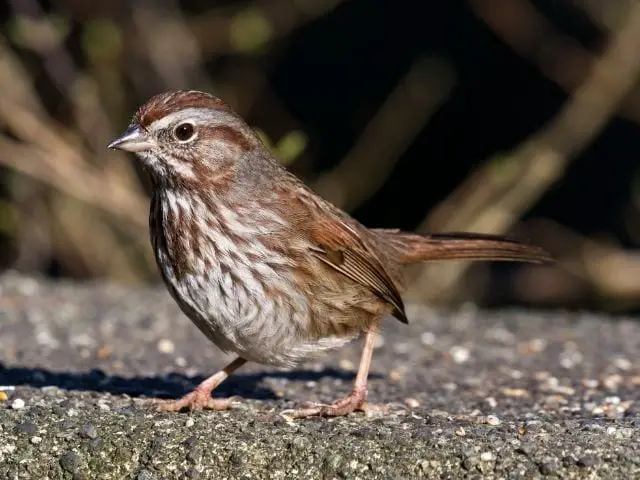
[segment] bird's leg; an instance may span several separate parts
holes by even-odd
[[[211,397],[211,392],[232,374],[232,373],[246,363],[245,359],[238,357],[222,369],[199,384],[194,390],[180,398],[175,400],[154,400],[155,407],[160,411],[170,411],[177,412],[183,410],[188,410],[190,411],[208,409],[215,410],[223,410],[229,408],[234,397],[223,399],[215,399]]]
[[[358,370],[352,391],[347,397],[337,400],[330,405],[316,405],[306,408],[300,408],[282,413],[286,413],[295,418],[302,418],[314,416],[319,416],[330,417],[346,415],[357,410],[365,410],[365,405],[367,394],[367,386],[368,376],[378,325],[376,324],[371,329],[366,332],[359,366]]]

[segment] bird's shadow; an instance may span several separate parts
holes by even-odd
[[[109,375],[101,370],[95,369],[84,372],[58,372],[41,368],[7,367],[0,362],[0,385],[40,387],[52,386],[71,391],[89,391],[119,395],[125,394],[134,397],[144,396],[149,397],[176,398],[188,392],[207,377],[201,376],[189,376],[179,373],[171,373],[155,376],[126,377],[117,375]],[[235,374],[216,389],[216,397],[226,397],[236,395],[246,398],[266,400],[278,398],[273,390],[259,384],[266,378],[279,378],[297,382],[316,381],[326,378],[339,379],[350,383],[354,377],[353,373],[331,368],[319,372],[310,370],[276,371]]]

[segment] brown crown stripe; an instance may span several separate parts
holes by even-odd
[[[167,92],[152,97],[149,101],[139,108],[135,115],[135,119],[138,124],[145,128],[149,127],[152,123],[164,117],[169,114],[188,108],[207,108],[223,110],[230,110],[230,108],[219,98],[204,92],[194,91],[178,91],[176,92]]]

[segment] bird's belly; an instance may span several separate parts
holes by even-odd
[[[182,309],[196,325],[217,347],[226,352],[232,352],[250,361],[277,366],[291,366],[322,351],[340,346],[354,338],[358,334],[332,335],[316,338],[310,337],[312,317],[311,310],[306,294],[293,289],[286,278],[272,277],[269,283],[252,282],[233,276],[202,276],[186,275],[182,279],[171,281],[170,290]]]

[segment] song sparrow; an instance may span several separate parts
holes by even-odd
[[[219,98],[199,91],[177,91],[159,94],[140,107],[126,131],[108,147],[135,153],[150,175],[153,187],[150,212],[151,241],[158,266],[168,289],[184,313],[223,351],[234,352],[239,357],[181,399],[160,403],[161,410],[226,408],[230,401],[210,398],[212,390],[247,361],[276,366],[290,366],[316,353],[340,346],[364,332],[364,347],[352,394],[329,405],[318,405],[293,411],[294,417],[343,415],[363,407],[375,334],[382,317],[388,313],[406,324],[407,320],[400,293],[403,289],[403,266],[417,262],[447,259],[498,260],[544,262],[550,258],[542,249],[499,236],[463,233],[421,235],[386,229],[369,229],[313,192],[279,164],[247,124]]]

